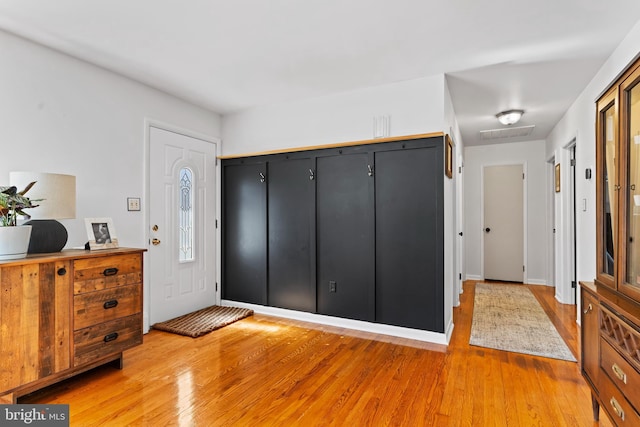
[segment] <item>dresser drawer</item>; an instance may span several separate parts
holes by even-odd
[[[74,330],[78,330],[104,322],[131,315],[141,312],[141,284],[121,286],[115,288],[82,294],[74,296]]]
[[[640,417],[624,396],[607,375],[600,375],[600,381],[599,396],[602,402],[602,406],[617,426],[640,426]]]
[[[121,318],[77,331],[74,332],[74,365],[77,366],[112,354],[119,353],[127,349],[136,345],[142,344],[142,314],[140,313],[131,316]]]
[[[74,294],[78,294],[138,283],[142,282],[142,254],[129,254],[122,255],[74,260]]]
[[[629,401],[633,403],[636,408],[640,408],[640,375],[604,338],[601,342],[601,368],[609,377],[614,384],[622,391]]]

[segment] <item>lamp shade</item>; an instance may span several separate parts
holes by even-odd
[[[17,187],[19,192],[30,183],[36,181],[36,184],[28,191],[27,196],[32,200],[43,199],[37,203],[39,207],[26,211],[33,219],[64,219],[75,218],[76,214],[76,178],[72,175],[32,172],[10,172],[10,185]]]

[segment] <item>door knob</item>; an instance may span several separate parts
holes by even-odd
[[[156,246],[160,244],[162,242],[159,239],[155,238],[153,238],[151,242],[154,246]]]
[[[486,229],[485,227],[485,232],[488,233],[492,230],[488,227]]]

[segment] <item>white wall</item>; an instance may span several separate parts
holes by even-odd
[[[582,281],[592,281],[596,274],[596,255],[595,251],[596,241],[595,194],[595,121],[596,113],[595,102],[598,97],[634,59],[640,51],[640,21],[621,43],[603,65],[596,75],[569,109],[563,118],[555,127],[547,139],[546,148],[546,157],[550,158],[566,151],[563,147],[576,137],[576,196],[579,206],[576,219],[577,253],[577,280]],[[584,174],[586,168],[591,168],[594,174],[594,179],[586,180]],[[587,208],[586,213],[580,208],[583,199],[587,199]],[[568,170],[567,164],[562,164],[562,170]],[[566,224],[557,224],[559,228],[566,227]]]
[[[371,139],[373,135],[373,117],[385,115],[390,115],[390,136],[398,136],[442,131],[443,115],[444,75],[437,75],[430,77],[299,101],[252,108],[238,113],[224,116],[223,125],[223,154],[228,155],[249,153],[270,150],[319,145]]]
[[[145,117],[216,137],[220,136],[220,116],[113,73],[4,32],[0,32],[0,139],[2,147],[0,158],[0,184],[9,184],[9,171],[26,170],[71,174],[77,178],[77,220],[62,220],[69,232],[68,247],[83,245],[87,240],[84,225],[84,217],[112,217],[121,246],[146,247],[144,216],[145,151],[144,128]],[[126,197],[142,197],[142,212],[127,212]]]
[[[482,171],[484,166],[499,165],[524,164],[527,176],[526,183],[527,222],[525,228],[527,245],[525,249],[527,270],[526,275],[528,284],[546,284],[547,273],[546,242],[546,205],[545,190],[547,183],[545,156],[545,140],[535,141],[465,147],[464,188],[465,224],[464,228],[466,277],[470,279],[481,279],[483,270],[481,263],[483,225],[481,221],[482,217]]]

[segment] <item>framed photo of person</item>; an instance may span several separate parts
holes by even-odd
[[[90,250],[96,250],[114,248],[119,248],[115,229],[111,218],[85,218],[85,223],[88,240],[88,245]]]

